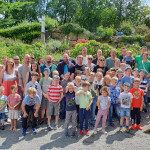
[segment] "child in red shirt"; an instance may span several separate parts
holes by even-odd
[[[131,113],[132,125],[132,129],[135,130],[137,129],[142,130],[142,128],[140,124],[140,117],[141,119],[140,112],[142,111],[144,103],[144,92],[143,90],[139,88],[140,83],[140,79],[139,78],[135,78],[134,81],[133,86],[134,84],[134,88],[131,89],[130,92],[133,96],[132,104],[131,109]],[[136,119],[136,127],[135,124],[135,117]]]

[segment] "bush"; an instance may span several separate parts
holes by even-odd
[[[99,26],[97,29],[97,32],[98,36],[103,37],[110,37],[114,35],[115,33],[115,31],[113,27],[111,27],[103,28],[103,26]]]
[[[141,26],[137,26],[135,29],[135,34],[144,35],[146,35],[149,31],[150,33],[150,30],[147,26],[143,25],[139,25]]]
[[[110,37],[114,35],[114,29],[112,28],[105,28],[105,35],[106,37]]]
[[[129,22],[125,22],[125,21],[121,24],[120,31],[122,32],[126,35],[131,35],[132,33],[132,24]]]
[[[98,36],[103,37],[105,36],[105,28],[104,30],[103,26],[99,26],[97,29],[97,32]]]
[[[76,44],[81,43],[86,43],[90,40],[80,39],[79,39],[73,44],[75,47]]]

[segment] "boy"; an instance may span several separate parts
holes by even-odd
[[[76,96],[79,96],[79,113],[80,129],[80,135],[83,135],[83,123],[85,119],[85,128],[86,134],[88,137],[89,133],[88,126],[88,122],[90,114],[90,108],[92,104],[92,96],[90,92],[87,90],[89,90],[89,86],[90,86],[89,82],[86,81],[82,82],[82,86],[83,90],[79,90],[76,94]]]
[[[69,136],[68,133],[68,128],[71,118],[72,120],[72,136],[75,136],[76,129],[77,123],[77,113],[76,109],[75,96],[76,89],[73,83],[71,82],[70,81],[67,85],[66,90],[66,113],[65,126],[64,124],[65,130],[65,136]]]
[[[42,93],[41,109],[41,120],[40,125],[44,123],[44,118],[45,112],[46,110],[46,122],[48,119],[48,114],[47,116],[48,110],[48,106],[47,91],[50,84],[51,86],[52,82],[52,78],[48,77],[50,76],[50,69],[48,68],[44,68],[44,73],[43,71],[44,77],[41,78],[39,84],[41,85]]]
[[[134,61],[135,59],[132,55],[132,51],[127,51],[126,56],[124,56],[123,60],[124,62],[132,67],[134,65]]]
[[[121,110],[120,117],[121,117],[120,122],[120,130],[122,133],[124,119],[126,119],[126,132],[129,132],[129,125],[130,113],[130,109],[132,101],[133,96],[131,95],[133,94],[129,93],[130,88],[130,84],[128,83],[124,83],[123,88],[124,88],[124,92],[121,93],[119,97],[121,106]]]
[[[65,112],[66,108],[66,92],[65,92],[67,84],[70,82],[71,82],[70,77],[70,72],[66,72],[64,76],[64,78],[61,82],[61,86],[62,86],[64,92],[63,95],[64,96],[61,102],[62,102],[62,108],[61,112],[60,119],[65,119],[65,114],[66,116]]]
[[[139,72],[138,68],[134,68],[133,70],[133,74],[134,78],[138,78],[139,76]]]
[[[111,86],[109,87],[111,94],[110,95],[111,101],[111,105],[109,111],[109,118],[110,126],[115,127],[114,123],[112,122],[113,110],[114,108],[115,110],[115,112],[120,123],[119,108],[120,103],[119,100],[119,96],[121,91],[120,87],[117,87],[118,79],[117,77],[113,77],[111,80]]]
[[[37,94],[37,90],[33,87],[29,87],[27,91],[27,95],[28,94],[24,99],[22,103],[23,118],[22,119],[22,129],[23,127],[22,135],[24,136],[26,135],[27,125],[27,121],[30,110],[31,111],[33,116],[32,127],[33,134],[34,134],[38,133],[36,131],[36,125],[38,114],[38,113],[40,106],[40,99],[38,95]],[[34,109],[35,107],[36,104],[36,109]]]
[[[140,124],[140,118],[141,120],[140,112],[142,111],[144,103],[144,92],[143,90],[139,88],[140,83],[140,79],[139,78],[135,78],[134,81],[133,85],[135,86],[130,90],[130,92],[133,96],[132,104],[131,109],[131,113],[132,125],[132,129],[135,130],[136,130],[137,127],[139,130],[142,130],[142,128]],[[135,124],[135,120],[136,122],[136,127]]]
[[[5,112],[7,111],[7,107],[6,107],[8,103],[7,100],[7,98],[4,94],[3,96],[5,88],[2,86],[0,86],[0,119],[2,123],[1,131],[2,130],[4,130],[5,129],[4,124],[6,119],[6,115]]]
[[[53,78],[52,85],[50,85],[47,91],[47,97],[49,101],[48,110],[48,123],[47,127],[50,132],[52,128],[50,124],[52,114],[53,115],[55,116],[55,124],[54,128],[55,130],[58,129],[58,125],[59,113],[59,105],[63,97],[63,89],[61,85],[59,85],[60,77],[58,75],[54,75]]]

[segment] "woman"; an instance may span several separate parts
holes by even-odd
[[[105,64],[105,58],[106,57],[102,56],[98,59],[98,65],[95,66],[93,72],[95,72],[96,73],[98,68],[101,68],[102,70],[103,76],[105,76],[107,71],[108,71],[108,68]]]
[[[9,96],[11,93],[11,86],[13,85],[17,85],[17,80],[16,82],[18,74],[18,73],[15,69],[15,64],[13,59],[11,58],[10,58],[6,61],[6,65],[5,69],[3,69],[0,75],[0,85],[1,83],[4,87],[5,89],[4,95]]]
[[[88,60],[87,67],[89,67],[91,69],[89,70],[93,72],[93,70],[95,66],[94,62],[93,64],[92,62],[93,60],[93,56],[92,55],[88,55]]]

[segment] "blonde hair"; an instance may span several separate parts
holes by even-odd
[[[80,80],[81,82],[81,76],[77,76],[76,75],[75,80]]]
[[[116,77],[112,77],[111,79],[111,83],[113,80],[118,81],[118,78]]]
[[[106,82],[107,79],[108,81],[108,78],[111,82],[111,78],[110,75],[106,75],[103,80],[102,82],[102,86],[105,86]]]
[[[3,93],[5,89],[4,86],[0,86],[0,91],[3,91]]]
[[[6,68],[5,69],[8,74],[8,62],[11,61],[13,62],[12,67],[13,71],[14,70],[15,64],[13,59],[11,58],[9,58],[6,62]]]
[[[98,72],[97,71],[96,76],[101,75],[103,78],[103,76],[102,72]]]
[[[87,81],[83,81],[82,83],[82,87],[90,86],[90,83]]]
[[[32,95],[30,94],[36,95],[37,94],[37,90],[33,87],[29,87],[27,90],[28,95]]]
[[[90,76],[95,76],[95,73],[94,72],[90,72],[89,75]]]
[[[139,78],[135,78],[134,80],[134,84],[136,82],[140,82],[140,79]]]
[[[98,68],[97,71],[97,73],[100,72],[102,73],[102,69],[100,68]]]
[[[72,82],[70,82],[66,85],[69,87],[74,87],[74,83]]]
[[[85,67],[85,70],[89,70],[90,72],[90,68],[89,67]]]
[[[107,92],[107,96],[111,95],[110,94],[110,91],[108,87],[106,86],[105,86],[101,88],[100,92],[102,95],[102,91],[103,91]]]
[[[52,76],[57,75],[59,76],[59,72],[56,70],[54,70],[52,74]]]

